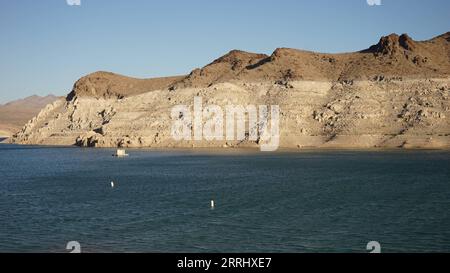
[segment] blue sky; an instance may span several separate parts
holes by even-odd
[[[369,6],[365,0],[230,0],[226,1],[206,0],[167,0],[161,1],[139,0],[81,0],[81,6],[68,6],[65,0],[0,0],[0,103],[34,94],[44,95],[50,93],[63,96],[70,91],[75,80],[86,74],[99,70],[104,70],[141,78],[184,74],[207,63],[233,49],[270,54],[276,47],[290,47],[325,52],[343,52],[363,49],[377,42],[380,36],[395,32],[410,34],[414,39],[423,40],[450,31],[450,0],[381,0],[382,6]]]

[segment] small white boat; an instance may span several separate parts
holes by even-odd
[[[113,155],[113,156],[118,157],[124,157],[128,156],[128,155],[124,149],[117,149],[116,153],[114,154]]]

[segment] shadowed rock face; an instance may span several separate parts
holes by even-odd
[[[390,34],[392,35],[385,36],[380,39],[379,43],[369,48],[367,52],[375,53],[379,53],[385,55],[393,55],[397,53],[403,53],[404,50],[413,51],[416,49],[416,42],[411,39],[407,34],[402,34],[400,37],[396,34]]]
[[[279,47],[270,56],[234,50],[200,69],[196,69],[186,76],[151,79],[137,79],[106,72],[96,72],[80,79],[67,98],[49,105],[14,137],[13,142],[28,144],[54,144],[102,147],[253,147],[259,143],[246,140],[237,142],[229,141],[174,141],[171,135],[171,108],[180,104],[192,106],[194,96],[201,96],[205,103],[224,107],[229,104],[240,105],[279,105],[281,110],[280,130],[281,134],[280,145],[287,148],[310,147],[369,148],[373,147],[434,148],[450,148],[450,142],[450,59],[449,32],[427,41],[415,41],[405,34],[399,36],[394,34],[381,38],[378,44],[360,52],[339,54],[326,54]]]

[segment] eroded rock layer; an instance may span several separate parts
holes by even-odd
[[[204,105],[220,105],[223,109],[227,105],[280,105],[280,147],[293,148],[319,147],[358,148],[387,147],[420,148],[450,148],[450,33],[429,40],[421,42],[415,41],[406,35],[391,35],[381,38],[379,43],[361,52],[342,54],[325,54],[289,49],[277,49],[271,56],[240,51],[232,51],[201,69],[196,69],[186,76],[141,80],[104,72],[91,74],[77,81],[68,97],[47,106],[11,140],[16,143],[27,144],[72,145],[99,147],[257,147],[259,142],[253,140],[235,141],[175,141],[171,134],[172,119],[170,115],[173,107],[180,104],[192,107],[195,95],[201,97]]]
[[[201,96],[204,105],[212,104],[222,106],[224,110],[226,105],[280,105],[280,147],[339,147],[358,148],[381,147],[420,147],[437,148],[450,146],[450,99],[450,79],[431,79],[429,80],[356,81],[351,84],[321,81],[291,81],[287,86],[268,82],[262,83],[235,82],[231,83],[221,83],[205,88],[190,88],[180,89],[176,92],[165,90],[158,90],[118,100],[112,99],[81,97],[70,101],[60,100],[48,106],[35,118],[28,123],[12,140],[17,143],[36,144],[74,145],[98,147],[190,147],[256,146],[254,141],[175,141],[171,134],[172,119],[170,115],[172,107],[179,104],[192,105],[195,96]]]

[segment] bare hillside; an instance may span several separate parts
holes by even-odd
[[[450,32],[426,41],[415,41],[406,34],[400,35],[393,34],[381,38],[379,43],[359,52],[340,54],[329,54],[283,48],[276,49],[270,56],[234,50],[200,69],[196,69],[186,76],[141,80],[104,72],[93,73],[77,81],[67,98],[59,100],[48,106],[13,138],[13,142],[22,144],[73,145],[97,147],[254,147],[259,145],[258,141],[249,140],[241,141],[175,141],[171,135],[171,109],[176,105],[183,104],[192,107],[194,96],[202,97],[205,104],[225,105],[278,105],[280,109],[280,146],[287,148],[322,147],[351,148],[450,148]]]
[[[43,108],[48,104],[53,102],[58,99],[58,97],[51,95],[43,97],[37,96],[32,96],[22,99],[10,102],[4,105],[0,105],[0,136],[10,136],[19,130]]]

